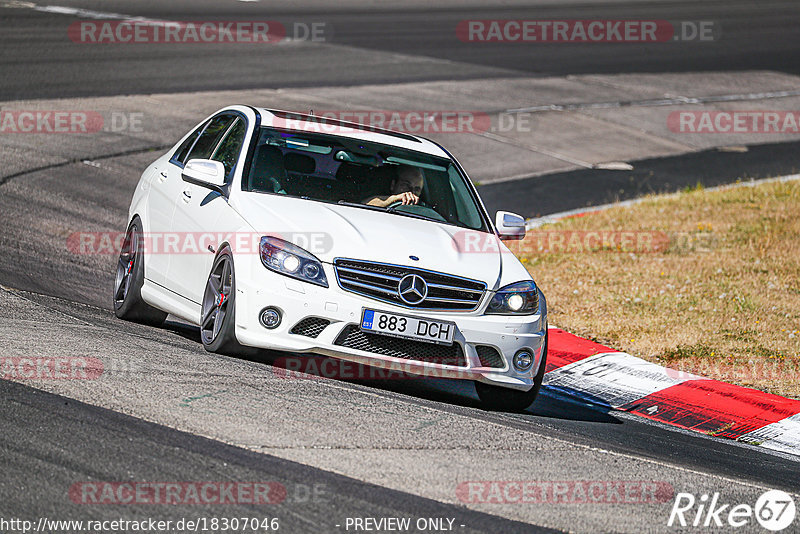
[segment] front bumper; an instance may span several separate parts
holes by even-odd
[[[243,259],[236,264],[236,337],[241,344],[271,350],[315,353],[361,364],[432,377],[473,380],[524,391],[529,390],[541,364],[546,332],[546,300],[540,292],[539,313],[525,316],[482,315],[489,298],[487,294],[476,312],[434,312],[427,310],[410,310],[345,291],[337,285],[333,267],[328,264],[323,265],[330,287],[325,288],[290,278],[270,271],[262,266]],[[393,356],[342,346],[340,334],[351,325],[359,326],[363,307],[384,311],[454,322],[456,326],[454,342],[460,346],[464,356],[463,365],[449,365]],[[297,324],[307,318],[319,318],[330,322],[315,338],[290,332]],[[524,348],[534,353],[534,363],[527,372],[519,372],[510,364],[514,354]],[[282,316],[280,326],[267,330],[259,321],[260,311],[269,306],[279,309]],[[478,353],[478,346],[495,348],[501,356],[499,366],[490,367],[483,364]]]

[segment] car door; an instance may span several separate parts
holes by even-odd
[[[172,255],[168,276],[172,290],[197,304],[201,303],[207,276],[211,269],[216,250],[217,242],[216,234],[227,230],[217,227],[216,223],[224,216],[223,211],[229,209],[226,198],[215,191],[183,181],[182,190],[176,202],[171,226],[181,239],[181,251]],[[230,183],[241,151],[247,128],[247,122],[241,116],[234,116],[210,125],[207,132],[219,131],[213,143],[209,143],[201,150],[193,150],[186,161],[197,158],[210,159],[222,162],[226,172],[226,182]],[[214,235],[213,240],[208,239],[208,234]],[[198,144],[205,142],[202,136]]]
[[[182,189],[183,183],[180,174],[185,159],[208,124],[207,120],[198,127],[185,139],[168,160],[159,160],[153,171],[148,199],[147,226],[149,249],[147,260],[146,277],[156,283],[163,286],[166,282],[170,260],[170,254],[164,249],[164,238],[169,235],[175,207],[175,199]]]

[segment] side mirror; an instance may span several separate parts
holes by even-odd
[[[496,226],[500,239],[505,240],[520,240],[524,238],[526,233],[525,219],[521,216],[510,212],[502,211],[498,211],[496,215]]]
[[[219,192],[221,194],[225,195],[225,170],[222,162],[206,159],[192,159],[187,162],[182,173],[182,179],[187,182]]]

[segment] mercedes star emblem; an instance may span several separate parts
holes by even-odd
[[[398,284],[398,295],[402,301],[410,305],[416,305],[422,302],[427,296],[428,289],[427,284],[421,276],[414,274],[410,274],[403,277]]]

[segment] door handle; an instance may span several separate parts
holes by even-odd
[[[191,190],[184,190],[183,193],[183,200],[187,202],[191,199],[192,195]]]
[[[166,171],[160,171],[160,176],[158,179],[160,183],[162,183],[167,179],[168,175]]]

